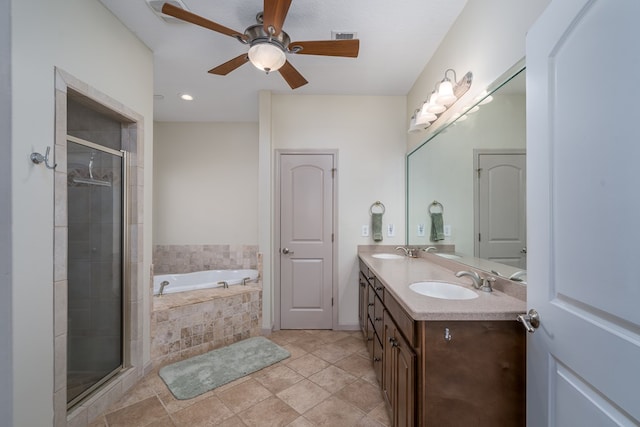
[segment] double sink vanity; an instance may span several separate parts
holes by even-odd
[[[504,278],[475,270],[450,258],[420,251],[407,256],[390,246],[359,246],[359,321],[379,383],[392,418],[392,426],[525,426],[525,328],[515,320],[526,308],[526,288],[522,285]]]

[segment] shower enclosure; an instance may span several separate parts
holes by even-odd
[[[68,319],[67,364],[67,404],[70,408],[121,370],[124,362],[123,335],[124,316],[123,303],[124,288],[123,273],[124,199],[125,153],[121,151],[68,135],[67,148],[68,251]]]

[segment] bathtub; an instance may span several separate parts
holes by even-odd
[[[248,269],[243,270],[211,270],[180,274],[172,274],[158,275],[154,276],[153,289],[153,294],[158,295],[161,287],[161,283],[165,281],[170,283],[163,288],[163,294],[168,294],[187,291],[220,287],[224,287],[221,282],[226,282],[229,286],[241,284],[245,278],[249,281],[255,281],[258,277],[258,270]]]

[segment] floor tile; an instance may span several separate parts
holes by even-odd
[[[311,354],[307,354],[288,363],[287,366],[294,370],[305,377],[307,377],[316,373],[329,366],[329,363]]]
[[[304,379],[304,377],[285,365],[280,365],[267,368],[252,374],[252,377],[270,391],[275,394],[283,390]]]
[[[373,368],[371,360],[367,357],[363,357],[358,353],[354,353],[336,362],[334,365],[357,377],[361,377],[368,374],[375,374]]]
[[[342,369],[332,365],[310,376],[309,379],[330,393],[335,393],[337,392],[349,384],[357,380],[357,377],[353,376]]]
[[[343,427],[356,426],[360,419],[366,416],[364,412],[352,405],[343,401],[336,397],[331,396],[304,414],[305,418],[318,426],[336,427],[337,426]]]
[[[321,358],[326,361],[330,363],[335,363],[340,360],[352,354],[352,352],[335,343],[327,343],[329,344],[322,345],[312,351],[312,354]]]
[[[218,395],[221,401],[235,414],[259,402],[272,396],[272,393],[255,380],[251,379],[222,392]]]
[[[363,380],[359,380],[348,385],[338,392],[335,396],[343,399],[347,402],[352,404],[367,413],[375,408],[384,401],[380,388],[373,385]]]
[[[110,427],[143,427],[155,421],[162,419],[168,415],[159,399],[154,396],[117,410],[106,415],[106,421]]]
[[[272,396],[238,414],[241,420],[249,427],[283,427],[294,421],[299,415],[296,411],[281,400],[274,396]]]
[[[304,413],[321,402],[325,399],[330,396],[330,393],[307,379],[303,379],[303,380],[277,394],[278,399],[279,398],[294,409],[300,414]]]
[[[208,398],[197,402],[192,405],[178,411],[171,415],[176,427],[205,427],[219,424],[235,414],[229,409],[223,403],[217,396],[211,396]]]

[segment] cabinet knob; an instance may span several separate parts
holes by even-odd
[[[398,343],[397,339],[393,338],[395,337],[390,337],[389,340],[390,344],[391,342],[392,347],[398,347]]]
[[[381,287],[376,287],[375,290],[377,291],[381,291],[385,288]]]
[[[372,303],[368,303],[369,308],[370,307],[372,307],[376,304]]]
[[[373,361],[376,362],[381,362],[381,358],[377,357],[374,357]]]
[[[377,317],[373,320],[377,322],[384,320],[380,317]]]

